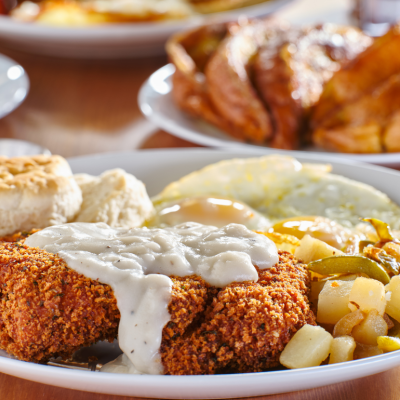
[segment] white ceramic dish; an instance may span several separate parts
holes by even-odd
[[[29,80],[25,71],[21,66],[9,58],[2,55],[0,55],[0,118],[1,118],[8,114],[21,104],[21,103],[25,98],[29,89]]]
[[[12,375],[46,384],[86,391],[119,395],[156,398],[193,399],[247,397],[302,390],[358,378],[374,374],[400,365],[400,350],[375,357],[339,364],[303,369],[244,374],[205,376],[143,376],[108,374],[103,373],[75,371],[23,362],[7,358],[4,352],[0,353],[0,371]],[[118,167],[123,168],[145,182],[150,195],[155,195],[168,183],[188,173],[215,162],[230,158],[256,156],[259,152],[231,150],[184,149],[180,150],[156,150],[81,157],[68,160],[74,172],[84,172],[97,175],[107,169]],[[397,189],[400,184],[400,173],[389,169],[326,156],[295,152],[294,156],[303,162],[329,162],[333,167],[333,172],[372,185],[388,194],[396,203],[400,204],[400,193]]]
[[[239,141],[226,134],[215,127],[203,121],[191,117],[179,109],[175,104],[172,97],[172,86],[171,77],[174,72],[174,65],[168,64],[152,74],[148,80],[144,83],[139,93],[138,100],[141,111],[152,122],[162,129],[176,136],[194,143],[210,147],[226,148],[228,147],[237,149],[241,151],[245,151],[249,150],[264,153],[275,152],[275,150],[264,146],[259,146],[247,144]],[[400,153],[358,154],[331,153],[315,148],[308,148],[303,150],[304,153],[321,153],[321,157],[324,155],[328,155],[381,165],[392,166],[396,166],[400,165]],[[282,149],[281,153],[290,155],[293,151],[283,151]]]
[[[39,154],[49,155],[52,153],[47,149],[34,143],[26,141],[14,139],[0,139],[0,155],[9,157],[24,156],[38,155]]]
[[[244,14],[250,17],[267,16],[293,0],[271,0],[264,3],[235,10],[191,18],[187,20],[151,23],[112,24],[87,27],[60,28],[16,21],[7,16],[0,16],[0,42],[14,48],[29,52],[54,56],[86,58],[127,58],[151,55],[164,53],[164,45],[169,36],[178,31],[199,25],[208,21],[231,21]]]

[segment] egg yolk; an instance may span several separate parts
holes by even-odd
[[[291,235],[301,239],[307,234],[313,237],[323,241],[332,246],[341,250],[345,245],[354,235],[352,231],[329,219],[324,217],[312,216],[302,216],[300,217],[296,217],[283,220],[273,225],[271,230],[278,233]]]
[[[150,225],[165,226],[174,226],[181,223],[188,222],[197,222],[206,225],[212,225],[217,227],[221,227],[231,223],[243,224],[250,229],[265,229],[271,226],[268,220],[245,204],[235,200],[215,197],[193,197],[166,204],[157,210],[156,216]]]

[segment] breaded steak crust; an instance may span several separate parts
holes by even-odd
[[[222,289],[213,288],[198,276],[172,277],[172,299],[168,307],[171,319],[163,330],[160,352],[165,374],[212,374],[226,371],[247,372],[260,371],[279,365],[279,355],[294,333],[306,323],[315,324],[315,317],[310,309],[307,296],[309,284],[308,268],[299,263],[288,253],[280,252],[280,262],[269,270],[258,270],[259,278],[258,282],[233,283]],[[55,255],[39,249],[25,246],[21,242],[0,243],[0,348],[25,361],[43,362],[54,356],[70,357],[74,351],[104,339],[112,340],[116,337],[120,315],[115,297],[110,286],[92,280],[70,269],[62,259]]]
[[[79,348],[90,345],[99,340],[106,339],[112,340],[116,337],[120,314],[112,291],[109,286],[89,279],[68,268],[66,263],[58,256],[36,248],[26,247],[17,243],[1,243],[0,248],[0,347],[21,360],[41,362],[53,356],[68,357]]]
[[[307,296],[310,284],[308,271],[305,265],[299,264],[293,256],[285,252],[279,252],[280,260],[278,264],[268,270],[258,270],[259,276],[258,282],[232,283],[213,296],[212,302],[206,309],[203,316],[187,327],[183,336],[179,325],[176,329],[177,335],[168,337],[164,334],[161,349],[161,355],[166,374],[180,375],[197,374],[212,374],[226,371],[247,372],[257,372],[279,365],[279,355],[296,331],[306,324],[315,325],[315,317],[310,308]]]

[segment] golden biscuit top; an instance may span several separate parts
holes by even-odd
[[[55,155],[49,156],[41,155],[35,156],[28,156],[8,158],[4,156],[0,156],[0,190],[4,190],[18,188],[27,188],[42,187],[55,188],[59,186],[61,182],[64,182],[64,177],[73,176],[67,161],[63,157]]]

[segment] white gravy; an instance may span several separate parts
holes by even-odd
[[[136,228],[132,229],[112,228],[103,223],[72,223],[46,228],[32,235],[24,242],[27,246],[38,247],[52,253],[56,253],[67,263],[70,268],[90,278],[112,286],[121,316],[118,335],[120,347],[132,364],[131,373],[162,374],[163,369],[159,352],[163,328],[170,319],[168,305],[171,299],[172,281],[168,276],[173,275],[180,276],[199,275],[212,286],[223,287],[232,282],[255,281],[259,278],[254,265],[262,269],[270,268],[279,261],[276,245],[263,235],[257,234],[238,224],[230,224],[220,229],[195,223],[185,223],[172,228],[158,229]]]

